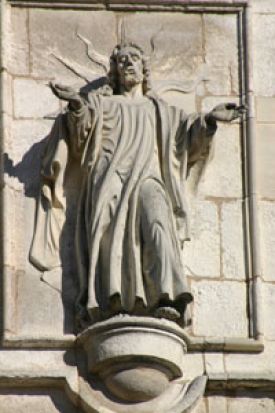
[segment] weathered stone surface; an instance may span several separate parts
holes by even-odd
[[[25,267],[25,263],[27,259],[26,252],[24,220],[25,208],[26,203],[20,193],[6,186],[3,192],[3,201],[5,213],[5,217],[3,241],[5,246],[4,253],[4,264],[21,270]]]
[[[21,8],[12,8],[10,10],[9,19],[7,25],[8,32],[6,33],[8,42],[6,46],[8,59],[7,64],[8,69],[12,74],[19,75],[25,75],[29,73],[29,43],[27,23],[27,18],[28,10]]]
[[[209,93],[216,95],[230,95],[238,93],[238,41],[237,20],[236,15],[221,15],[212,13],[204,15],[205,33],[205,54],[206,62],[212,66],[211,72],[213,76],[210,81],[206,83],[206,87]]]
[[[235,399],[229,399],[228,413],[248,413],[246,412],[253,413],[274,413],[274,402],[273,398],[264,397],[260,398],[251,397],[252,395],[247,394],[246,397],[242,396]]]
[[[263,197],[275,199],[274,169],[275,149],[275,124],[257,124],[257,137],[258,135],[257,144],[257,161],[258,183],[260,195]]]
[[[193,411],[195,413],[205,413],[207,412],[206,405],[206,401],[204,400],[200,400],[198,404]]]
[[[24,190],[25,194],[30,196],[34,196],[39,184],[39,172],[41,161],[41,155],[45,145],[45,139],[48,135],[51,129],[52,121],[42,120],[15,120],[12,125],[12,129],[11,133],[12,139],[11,146],[9,150],[4,153],[4,165],[5,179],[9,186],[19,190]]]
[[[124,19],[126,35],[129,39],[140,44],[151,57],[153,77],[157,79],[161,79],[186,80],[186,77],[192,77],[195,71],[199,68],[202,63],[202,24],[200,16],[196,14],[182,14],[166,13],[162,15],[155,13],[146,14],[142,13],[136,13],[128,16]],[[153,54],[150,44],[150,38],[153,38],[155,45],[155,50]]]
[[[60,108],[59,101],[53,94],[48,86],[47,86],[46,82],[29,79],[15,79],[13,84],[14,98],[14,113],[16,118],[42,118],[48,116],[56,116]]]
[[[264,329],[265,337],[269,338],[270,339],[275,340],[275,332],[274,313],[275,291],[275,285],[273,284],[265,283],[263,288],[264,296],[263,300],[264,304],[264,318],[265,322],[264,325]],[[274,246],[273,249],[274,251]]]
[[[40,120],[13,120],[11,133],[12,139],[11,150],[7,153],[8,161],[8,165],[11,162],[16,171],[12,171],[10,166],[7,165],[7,174],[17,173],[17,177],[19,181],[24,179],[22,175],[27,173],[27,169],[32,169],[29,172],[33,179],[37,176],[40,163],[41,154],[45,144],[45,138],[49,135],[53,122],[52,120],[38,119]]]
[[[214,203],[207,201],[193,202],[191,209],[193,213],[191,223],[192,232],[191,235],[192,239],[191,242],[185,242],[183,253],[183,261],[186,273],[193,276],[199,276],[218,277],[220,274],[220,247],[219,228],[217,207]],[[200,259],[197,259],[198,255],[197,255],[200,250]]]
[[[274,272],[275,264],[275,256],[272,252],[274,251],[275,245],[275,203],[266,201],[267,202],[261,201],[259,205],[260,205],[260,215],[261,221],[260,221],[262,248],[261,252],[262,254],[262,260],[263,276],[265,280],[270,281],[275,281],[275,276]]]
[[[275,111],[275,98],[271,97],[258,97],[256,98],[257,120],[259,122],[273,122],[274,124],[275,119],[274,115]]]
[[[199,185],[198,191],[200,195],[219,197],[232,197],[241,198],[242,194],[241,158],[240,139],[239,130],[238,126],[224,126],[220,124],[215,137],[213,156],[209,162]]]
[[[200,376],[204,373],[204,369],[203,358],[202,354],[193,354],[187,353],[184,358],[183,377],[183,379],[188,380],[193,380],[195,377]]]
[[[4,351],[4,350],[0,352],[0,368],[1,374],[6,373],[8,377],[13,374],[19,377],[25,373],[25,377],[30,377],[32,373],[34,377],[42,376],[46,377],[49,375],[60,377],[76,373],[76,368],[65,363],[64,362],[64,358],[65,352],[61,350],[48,351],[38,350],[16,350]]]
[[[7,266],[3,266],[2,273],[2,277],[4,277],[4,284],[3,293],[5,297],[6,303],[4,315],[3,320],[4,318],[5,334],[8,330],[8,332],[12,334],[16,332],[17,320],[17,302],[16,304],[17,296],[17,278],[18,274],[13,267]]]
[[[182,109],[188,114],[196,112],[196,108],[195,95],[194,93],[186,94],[178,92],[168,92],[170,93],[165,93],[160,96],[170,105],[176,106]]]
[[[210,376],[215,375],[220,375],[224,373],[224,363],[223,354],[219,353],[205,353],[205,364],[206,374]]]
[[[261,15],[255,15],[254,20],[253,33],[254,31],[253,43],[254,55],[255,57],[254,62],[256,70],[255,71],[255,91],[258,96],[273,96],[275,93],[275,72],[269,69],[275,65],[275,46],[273,40],[275,33],[275,16],[272,14],[268,15],[265,14]]]
[[[253,11],[259,13],[270,13],[275,12],[275,4],[273,0],[254,0],[250,3],[252,3]]]
[[[209,413],[228,413],[227,408],[227,398],[222,395],[220,396],[212,396],[207,399],[208,403],[208,409]]]
[[[3,155],[6,152],[10,151],[12,146],[12,141],[11,137],[12,135],[11,133],[13,118],[12,116],[4,112],[1,116],[1,120],[3,127],[4,131],[3,132],[2,151]]]
[[[74,332],[74,310],[76,287],[72,274],[62,274],[61,268],[45,273],[42,281],[41,274],[29,264],[26,267],[26,273],[19,277],[18,282],[18,290],[19,292],[17,300],[18,312],[18,328],[17,333],[20,335],[33,336],[37,338],[51,336],[61,337],[65,334],[70,334]],[[32,302],[31,306],[28,304]]]
[[[225,278],[245,279],[245,252],[244,235],[245,231],[243,221],[243,203],[238,201],[232,201],[227,203],[223,203],[221,211],[221,227],[222,261],[222,273]]]
[[[21,389],[16,390],[8,390],[6,391],[0,390],[0,397],[1,413],[9,413],[13,412],[22,413],[77,413],[78,409],[72,405],[63,391],[52,389],[45,390]]]
[[[275,349],[275,342],[267,341],[266,340],[264,352],[257,354],[245,354],[245,358],[243,354],[225,354],[225,367],[227,372],[230,377],[238,375],[239,377],[246,378],[261,377],[270,379],[270,378],[274,377],[275,365],[274,353]]]
[[[244,284],[237,282],[224,281],[223,283],[218,281],[201,281],[192,283],[192,288],[194,295],[194,318],[193,327],[195,335],[210,336],[217,336],[215,337],[228,336],[232,337],[241,336],[247,337],[246,297],[246,288]]]
[[[78,84],[76,85],[85,84],[85,80],[73,73],[74,69],[89,79],[93,79],[97,76],[104,75],[104,72],[101,67],[91,61],[87,56],[86,49],[86,45],[77,37],[77,33],[83,36],[92,43],[96,51],[104,56],[108,59],[110,52],[117,43],[116,28],[116,19],[114,13],[103,11],[96,11],[92,13],[87,13],[86,11],[60,10],[46,10],[32,9],[30,12],[30,38],[32,70],[33,74],[53,79],[56,78],[60,83]],[[68,61],[72,69],[67,68],[55,58],[52,55],[52,53]],[[54,36],[52,36],[52,28],[55,27]]]
[[[10,74],[6,71],[2,71],[2,78],[3,84],[2,91],[3,95],[2,102],[2,111],[9,115],[12,115],[13,113],[12,91],[12,78]]]

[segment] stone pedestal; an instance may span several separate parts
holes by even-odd
[[[119,402],[134,403],[135,408],[144,403],[150,405],[162,398],[169,401],[170,393],[174,394],[173,384],[182,391],[187,389],[188,384],[184,379],[184,356],[187,351],[187,337],[182,329],[173,322],[162,319],[158,319],[120,315],[104,322],[98,323],[88,328],[78,336],[77,343],[84,348],[87,358],[88,372],[99,380],[109,395]]]

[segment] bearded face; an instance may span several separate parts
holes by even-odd
[[[117,70],[119,77],[120,84],[125,87],[126,90],[130,90],[134,86],[143,82],[143,62],[141,52],[137,48],[130,46],[124,46],[119,52],[117,56]]]

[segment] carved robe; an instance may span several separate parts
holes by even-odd
[[[193,299],[186,282],[180,256],[180,243],[189,238],[188,223],[188,211],[186,199],[186,183],[190,167],[197,161],[207,157],[215,128],[206,124],[204,115],[197,114],[188,116],[180,109],[169,106],[158,98],[146,97],[134,100],[121,96],[106,97],[89,94],[85,105],[78,111],[70,110],[58,120],[45,152],[42,171],[42,190],[38,207],[36,227],[31,253],[31,261],[39,268],[45,270],[60,265],[59,241],[66,210],[65,199],[62,192],[65,176],[65,170],[71,156],[79,158],[84,175],[79,196],[76,231],[76,244],[77,274],[79,281],[78,312],[87,311],[95,321],[100,314],[111,314],[122,311],[135,314],[150,314],[159,303],[173,304],[180,312]]]

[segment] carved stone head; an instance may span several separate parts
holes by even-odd
[[[148,64],[148,59],[141,47],[131,42],[127,43],[118,45],[114,49],[110,58],[110,63],[109,82],[114,94],[119,94],[120,89],[120,85],[124,85],[130,87],[142,82],[143,92],[145,94],[151,89],[150,78],[150,70]]]

